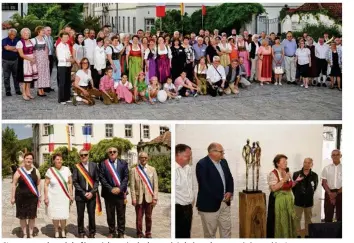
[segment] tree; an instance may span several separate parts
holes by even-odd
[[[107,158],[107,149],[110,147],[114,147],[118,149],[118,151],[119,155],[123,155],[122,154],[127,152],[133,148],[133,145],[129,140],[121,138],[113,137],[115,138],[102,140],[97,144],[93,145],[90,151],[90,156],[91,160],[97,163],[99,163],[105,159]]]
[[[170,10],[166,11],[166,15],[162,19],[162,31],[172,34],[174,31],[178,31],[181,33],[190,33],[192,29],[190,18],[186,12],[183,17],[183,21],[182,22],[182,17],[180,13],[180,10],[177,10],[173,9],[175,10]],[[160,30],[160,24],[161,20],[157,18],[155,25],[155,29]]]
[[[23,28],[29,28],[31,31],[32,37],[34,34],[35,36],[34,31],[37,26],[43,26],[49,24],[49,22],[45,20],[41,19],[40,20],[37,16],[30,14],[31,15],[26,15],[22,17],[20,14],[16,13],[11,17],[11,19],[9,22],[12,27],[17,29],[19,33]]]
[[[18,139],[15,133],[14,129],[12,129],[8,127],[6,127],[2,132],[2,175],[5,176],[11,173],[10,168],[11,164],[18,161],[16,156],[18,151],[17,152],[18,147],[17,145]]]
[[[214,29],[219,29],[220,32],[225,32],[229,33],[234,27],[238,31],[247,23],[251,21],[253,15],[256,14],[257,15],[265,12],[264,8],[261,4],[257,3],[225,3],[220,5],[207,7],[207,14],[204,18],[204,29],[207,29],[211,31]],[[193,31],[198,33],[202,26],[202,22],[201,18],[202,14],[200,10],[194,12],[191,16],[191,23],[193,23]]]

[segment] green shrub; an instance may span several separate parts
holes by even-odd
[[[171,193],[171,156],[169,155],[152,155],[149,160],[149,165],[153,166],[156,170],[159,180],[158,179],[159,186],[159,190],[160,192]]]
[[[49,162],[45,162],[41,165],[40,165],[39,169],[38,169],[42,180],[43,179],[45,178],[45,175],[48,169],[51,167]]]
[[[323,35],[326,31],[328,33],[330,38],[333,36],[338,37],[342,35],[341,31],[334,25],[327,27],[327,26],[322,24],[318,25],[312,25],[308,24],[302,29],[304,30],[293,32],[293,36],[297,38],[302,36],[304,32],[307,32],[309,36],[310,36],[317,42],[319,37],[323,37]]]

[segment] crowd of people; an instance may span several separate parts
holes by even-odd
[[[247,88],[252,83],[281,85],[284,78],[288,84],[299,84],[305,88],[314,85],[326,87],[327,76],[330,76],[330,88],[341,90],[342,62],[342,40],[339,36],[329,40],[327,32],[315,42],[306,32],[300,39],[295,39],[290,31],[286,35],[286,39],[282,40],[279,34],[271,33],[251,34],[246,30],[238,35],[234,28],[230,35],[222,33],[215,29],[212,33],[207,30],[200,30],[199,34],[193,33],[184,36],[176,30],[172,35],[159,31],[154,36],[148,31],[138,30],[136,35],[112,33],[109,26],[104,26],[98,34],[92,29],[85,29],[82,33],[78,33],[68,25],[61,31],[57,40],[53,39],[50,27],[37,26],[33,34],[28,28],[21,28],[18,39],[17,29],[10,29],[7,37],[2,40],[2,63],[6,95],[11,96],[10,76],[13,77],[16,94],[21,95],[27,102],[35,97],[31,94],[31,87],[36,88],[38,97],[45,97],[47,92],[52,92],[51,75],[55,64],[57,69],[58,103],[65,104],[72,101],[76,106],[79,102],[93,106],[96,100],[102,100],[106,105],[121,102],[129,103],[142,101],[154,104],[157,100],[158,94],[162,89],[169,100],[188,96],[207,95],[239,94],[239,87]]]
[[[234,194],[234,180],[227,161],[224,157],[225,151],[222,145],[217,143],[211,143],[208,148],[207,156],[199,160],[194,173],[190,165],[192,153],[192,148],[185,144],[178,144],[175,149],[176,167],[175,171],[176,195],[175,234],[176,238],[191,238],[191,232],[194,206],[195,204],[201,219],[205,238],[215,238],[218,229],[221,238],[231,238],[231,211],[230,207]],[[288,167],[286,154],[277,154],[273,160],[274,168],[269,174],[267,180],[270,192],[268,203],[266,233],[266,238],[299,238],[303,235],[301,227],[301,220],[304,213],[305,220],[305,237],[309,237],[309,226],[312,222],[312,209],[314,205],[314,195],[319,183],[318,175],[312,170],[313,162],[312,158],[305,158],[302,169],[291,174]],[[332,151],[331,156],[333,163],[323,168],[321,175],[322,186],[325,191],[324,211],[325,215],[324,222],[333,222],[335,213],[337,222],[342,222],[342,173],[341,152],[337,149]],[[194,177],[196,177],[198,185],[195,185]],[[198,193],[194,189],[198,187]],[[259,220],[256,224],[261,224]]]
[[[54,238],[66,238],[67,233],[66,224],[70,216],[70,210],[72,203],[76,201],[78,238],[95,238],[96,231],[95,214],[102,215],[101,195],[105,202],[106,214],[109,231],[108,238],[124,238],[125,230],[125,219],[128,189],[130,185],[131,204],[135,207],[136,215],[136,233],[138,238],[152,238],[152,212],[158,201],[158,176],[155,168],[148,164],[149,158],[147,153],[143,152],[139,153],[139,161],[136,167],[128,168],[127,162],[118,158],[118,149],[110,146],[107,150],[107,159],[97,164],[89,160],[89,152],[83,149],[79,152],[81,161],[75,165],[73,171],[63,165],[62,154],[52,154],[53,166],[48,169],[45,176],[43,193],[41,186],[41,177],[38,169],[33,166],[34,157],[33,153],[25,153],[23,163],[14,173],[12,185],[11,204],[16,204],[16,217],[20,219],[21,237],[32,238],[37,235],[34,230],[39,206],[44,202],[46,214],[53,222],[54,228]],[[85,232],[85,226],[84,222],[85,208],[87,208],[89,232]],[[143,219],[145,215],[145,235],[143,231]],[[98,190],[100,184],[102,189],[100,194]],[[27,236],[27,226],[29,230]]]

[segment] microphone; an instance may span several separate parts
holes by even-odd
[[[287,174],[289,172],[289,168],[287,167],[285,171],[286,171]]]

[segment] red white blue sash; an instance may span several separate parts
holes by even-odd
[[[40,195],[38,191],[37,187],[33,180],[30,176],[25,170],[22,166],[21,168],[18,169],[18,171],[20,175],[28,187],[31,192],[36,196],[37,196],[39,199]]]
[[[118,172],[113,166],[108,159],[106,161],[105,159],[105,164],[108,171],[116,187],[120,187],[121,183]],[[118,167],[118,162],[117,165]]]
[[[140,164],[139,163],[136,167],[137,172],[146,187],[151,195],[154,196],[154,194],[152,184],[148,176]]]

